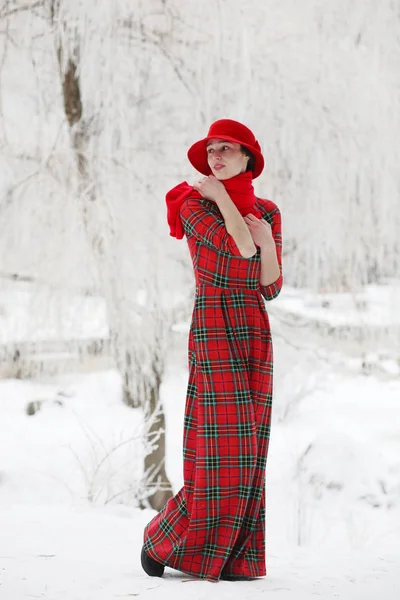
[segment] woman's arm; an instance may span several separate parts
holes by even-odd
[[[276,247],[274,240],[272,238],[271,242],[267,243],[260,247],[261,268],[260,279],[260,286],[268,286],[277,280],[281,274],[277,256]]]
[[[249,258],[255,255],[257,251],[249,230],[242,216],[224,188],[217,197],[216,195],[215,201],[224,219],[226,228],[229,234],[233,237],[241,255],[245,258]]]
[[[216,203],[224,219],[226,230],[232,237],[242,257],[249,258],[256,254],[257,249],[254,243],[250,232],[242,216],[231,199],[224,186],[216,177],[210,176],[193,185],[204,197],[213,201]]]
[[[224,220],[222,216],[208,210],[204,205],[202,201],[196,198],[187,198],[180,207],[180,216],[184,232],[188,236],[193,236],[199,241],[209,246],[215,250],[223,252],[236,257],[241,257],[241,254],[233,238],[227,231]]]
[[[261,268],[260,275],[260,284],[261,292],[266,300],[271,300],[279,294],[283,284],[282,269],[282,247],[281,224],[281,216],[278,208],[274,204],[271,212],[272,222],[272,226],[263,219],[258,219],[253,215],[247,215],[244,219],[251,233],[254,243],[260,247]]]

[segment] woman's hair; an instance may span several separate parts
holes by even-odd
[[[246,155],[244,156],[249,156],[249,159],[247,163],[247,166],[246,171],[254,171],[255,162],[255,158],[251,151],[246,148],[245,146],[241,145],[240,146],[241,151]]]

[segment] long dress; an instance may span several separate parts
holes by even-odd
[[[242,257],[232,237],[228,234],[221,214],[215,203],[206,200],[190,198],[183,203],[180,213],[193,264],[196,284],[195,300],[189,337],[189,375],[184,424],[184,486],[147,525],[144,534],[144,548],[148,555],[160,563],[191,575],[213,581],[238,577],[258,577],[266,575],[265,556],[265,474],[271,422],[273,365],[270,325],[263,297],[269,301],[278,295],[282,286],[282,273],[277,281],[267,286],[260,286],[260,252],[248,259]],[[281,221],[279,209],[272,201],[257,199],[256,207],[271,225],[277,249],[278,262],[281,266]]]

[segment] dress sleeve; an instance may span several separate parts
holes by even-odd
[[[276,281],[266,286],[260,285],[261,293],[267,302],[277,297],[281,290],[283,282],[282,269],[282,244],[281,221],[281,215],[278,208],[275,204],[273,210],[269,213],[272,232],[276,247],[277,257],[280,270],[280,275]]]
[[[193,236],[201,242],[215,249],[238,257],[242,257],[238,248],[233,238],[227,231],[223,218],[206,209],[199,199],[189,198],[183,202],[180,211],[181,222],[186,236]]]

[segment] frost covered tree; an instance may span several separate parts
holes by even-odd
[[[166,45],[169,23],[173,18],[160,3],[147,4],[119,2],[93,16],[93,6],[56,0],[50,3],[51,19],[57,46],[57,56],[61,75],[65,115],[70,129],[71,145],[77,167],[77,191],[84,225],[101,282],[101,289],[106,301],[111,343],[116,362],[123,379],[125,402],[133,406],[142,405],[145,417],[147,446],[144,460],[146,485],[151,489],[150,504],[159,510],[171,494],[171,487],[165,469],[165,420],[159,392],[163,376],[168,329],[171,325],[173,312],[162,305],[163,291],[160,280],[166,268],[157,241],[159,223],[153,212],[156,208],[151,198],[155,188],[151,185],[151,175],[132,153],[132,146],[141,158],[156,143],[146,122],[147,132],[141,126],[149,100],[148,96],[156,91],[149,73],[152,56],[155,51],[174,61]],[[132,198],[132,182],[129,189],[115,190],[123,199],[120,215],[115,209],[115,192],[107,189],[114,181],[116,165],[131,169],[134,165],[135,191],[136,198]],[[130,235],[136,235],[136,243],[119,243],[124,224],[117,221],[130,213],[132,220]],[[121,272],[126,250],[135,254],[134,275]],[[120,84],[132,83],[130,92],[123,97]],[[98,91],[98,97],[85,96],[85,89]],[[153,239],[148,240],[142,235],[143,228]],[[131,61],[131,68],[124,72],[127,62]],[[140,293],[142,298],[132,299]],[[126,203],[133,205],[130,211]],[[127,77],[129,70],[133,79]]]
[[[174,316],[185,246],[168,239],[164,202],[165,191],[183,179],[193,180],[196,175],[184,159],[189,144],[203,135],[211,121],[224,116],[245,121],[256,132],[266,157],[266,170],[256,183],[256,192],[277,202],[283,212],[286,283],[319,290],[354,290],[369,282],[379,283],[399,275],[399,158],[400,116],[395,102],[400,90],[400,74],[395,60],[400,44],[398,3],[391,0],[356,2],[341,0],[272,1],[120,0],[101,2],[94,0],[0,0],[0,271],[46,284],[49,291],[37,293],[36,306],[58,302],[60,315],[68,312],[68,294],[90,294],[104,300],[111,349],[123,379],[125,402],[136,406],[146,395],[149,414],[158,400],[169,328]],[[153,419],[150,438],[157,439],[160,421]],[[180,291],[183,298],[190,294],[188,285]]]
[[[114,158],[114,168],[122,170],[128,164],[145,186],[149,186],[149,157],[158,161],[157,184],[150,182],[159,200],[170,184],[193,173],[182,165],[186,146],[204,132],[211,120],[224,116],[245,120],[257,133],[266,155],[266,171],[257,183],[257,191],[276,200],[284,213],[286,281],[292,285],[334,290],[357,288],[369,282],[379,282],[399,274],[399,207],[396,199],[400,185],[398,172],[400,119],[394,99],[399,95],[400,77],[394,57],[400,46],[398,4],[392,0],[362,2],[307,0],[300,4],[294,0],[257,2],[253,0],[205,2],[166,0],[103,3],[75,1],[56,3],[59,16],[52,27],[63,48],[64,62],[72,58],[84,73],[88,92],[81,121],[96,140],[105,138],[114,155],[118,145],[118,159]],[[8,39],[9,49],[20,34],[32,51],[34,72],[39,76],[44,49],[53,43],[40,20],[50,12],[51,2],[6,1],[2,10],[3,39]],[[37,15],[33,32],[31,19],[19,18],[17,38],[10,37],[8,14],[17,15],[18,6]],[[129,139],[132,161],[121,161],[121,150]],[[49,94],[35,98],[39,108],[49,109]],[[107,107],[110,126],[105,128],[100,109]],[[150,154],[143,141],[150,138],[156,142]],[[47,75],[47,90],[57,91]],[[55,139],[47,139],[49,153]],[[121,134],[120,121],[128,123]],[[304,226],[299,231],[299,214]]]
[[[265,143],[267,169],[264,181],[284,212],[284,230],[286,245],[286,282],[319,290],[354,290],[367,283],[382,283],[388,278],[398,278],[400,272],[398,232],[400,227],[400,206],[396,199],[400,189],[399,162],[400,115],[395,101],[400,91],[400,75],[393,59],[400,50],[399,6],[397,2],[386,0],[378,4],[372,0],[361,3],[346,0],[322,2],[314,0],[298,3],[293,0],[260,3],[247,13],[246,22],[253,35],[248,37],[251,66],[254,77],[252,112],[259,117]]]
[[[15,34],[29,42],[19,44],[12,54],[26,70],[30,62],[36,82],[26,96],[34,95],[32,111],[39,124],[35,132],[28,124],[23,156],[15,151],[22,138],[22,131],[8,119],[4,131],[6,141],[8,126],[16,140],[8,139],[7,160],[10,167],[10,180],[5,182],[7,200],[4,204],[3,227],[10,231],[21,219],[28,233],[23,250],[14,243],[6,251],[4,271],[44,272],[49,281],[69,279],[70,284],[94,289],[105,301],[111,349],[123,381],[124,401],[131,406],[142,406],[145,417],[145,480],[151,505],[160,509],[172,491],[165,469],[165,420],[160,397],[168,335],[173,320],[176,301],[168,284],[171,266],[162,244],[165,211],[158,194],[160,188],[164,191],[162,167],[156,167],[163,155],[158,129],[168,107],[161,95],[165,81],[160,78],[168,67],[171,87],[188,88],[187,75],[180,63],[179,49],[186,41],[171,35],[178,17],[161,2],[145,3],[120,1],[106,5],[75,1],[49,0],[29,4],[7,3],[0,14],[5,27],[3,63],[10,59],[10,46]],[[56,257],[68,253],[59,261],[38,243],[38,235],[54,244]],[[12,168],[14,161],[28,173],[25,177]],[[169,115],[177,123],[178,109],[172,106]],[[29,211],[21,217],[21,211],[30,201]],[[35,170],[29,173],[29,160],[35,164]],[[49,222],[58,213],[58,224]],[[29,247],[29,259],[23,252]],[[50,230],[55,224],[56,235]],[[5,235],[4,248],[9,240]]]

